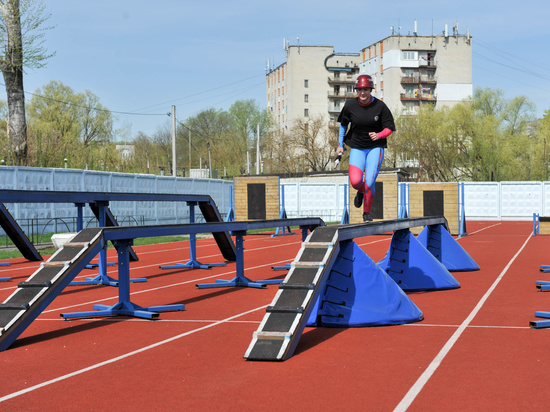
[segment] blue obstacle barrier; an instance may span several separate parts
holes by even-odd
[[[475,262],[450,233],[441,225],[426,226],[417,237],[418,241],[440,261],[448,271],[475,271],[480,269],[479,265]]]
[[[0,277],[0,282],[5,281],[11,281],[11,277]],[[0,266],[9,266],[10,264],[10,262],[0,262]]]
[[[377,263],[404,291],[418,291],[439,290],[459,288],[460,284],[451,274],[444,265],[421,244],[408,229],[394,232],[389,250],[384,258]]]
[[[410,299],[396,283],[353,241],[348,241],[341,245],[341,249],[327,281],[324,293],[319,297],[309,318],[307,326],[355,327],[411,323],[423,320],[423,313]]]

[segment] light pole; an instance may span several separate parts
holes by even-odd
[[[211,159],[210,144],[208,140],[207,142],[208,156],[209,174],[209,178],[212,178],[212,174]]]
[[[177,160],[176,153],[176,108],[173,104],[172,109],[172,114],[171,112],[172,121],[172,176],[176,177],[177,175],[177,169],[176,164]]]

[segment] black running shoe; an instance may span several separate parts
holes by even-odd
[[[372,216],[368,212],[364,212],[363,215],[363,221],[366,222],[372,222],[373,220]]]
[[[354,199],[354,205],[356,208],[360,208],[362,206],[363,202],[363,196],[364,198],[363,192],[358,191]]]

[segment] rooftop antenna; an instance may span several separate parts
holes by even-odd
[[[400,42],[400,32],[401,28],[400,24],[400,20],[398,18],[398,45]]]
[[[413,33],[416,38],[417,34],[417,21],[415,18],[414,23],[414,29]]]

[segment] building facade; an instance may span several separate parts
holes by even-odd
[[[297,118],[305,119],[316,116],[322,116],[332,123],[336,119],[346,98],[354,97],[353,85],[359,72],[360,58],[360,53],[346,54],[335,54],[333,46],[299,46],[289,45],[285,47],[287,59],[284,63],[273,69],[268,70],[266,77],[267,110],[271,113],[276,124],[283,132],[287,132],[292,126],[292,121]]]
[[[370,74],[375,82],[374,95],[386,103],[394,115],[414,115],[422,104],[433,104],[437,108],[454,105],[473,94],[472,79],[472,40],[469,34],[461,35],[453,27],[453,35],[447,34],[447,29],[439,36],[426,36],[394,34],[362,49],[357,53],[335,53],[333,46],[315,46],[285,45],[287,61],[275,68],[268,69],[266,76],[267,109],[272,113],[276,125],[284,132],[290,130],[294,119],[321,115],[326,118],[328,128],[336,128],[338,115],[346,99],[355,98],[354,85],[356,77],[360,74]]]
[[[393,35],[384,39],[361,50],[362,61],[360,65],[360,72],[371,75],[375,83],[374,95],[384,101],[395,115],[414,115],[422,104],[434,104],[436,109],[445,106],[450,107],[473,95],[472,76],[472,61],[471,36],[443,35],[438,36],[409,36]]]

